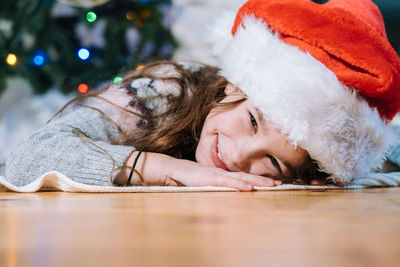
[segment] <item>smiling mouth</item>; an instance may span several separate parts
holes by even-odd
[[[211,158],[215,166],[222,169],[227,170],[229,170],[228,169],[225,163],[223,162],[222,155],[219,149],[218,136],[219,135],[217,135],[211,147]]]

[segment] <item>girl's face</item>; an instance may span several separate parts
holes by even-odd
[[[221,168],[228,171],[243,172],[270,177],[277,176],[293,177],[294,171],[300,165],[307,155],[306,151],[300,148],[295,149],[280,132],[277,128],[273,128],[265,116],[260,112],[247,100],[231,108],[225,109],[215,109],[211,110],[204,123],[201,134],[199,143],[196,150],[196,161],[201,164]],[[244,98],[246,96],[230,83],[225,90],[227,97],[221,102],[230,102]]]

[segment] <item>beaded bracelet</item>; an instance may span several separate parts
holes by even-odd
[[[130,184],[133,173],[135,170],[135,168],[137,164],[138,160],[140,156],[143,151],[144,150],[140,149],[136,157],[132,166],[132,168],[130,174],[128,178],[127,183],[126,185],[129,186]]]

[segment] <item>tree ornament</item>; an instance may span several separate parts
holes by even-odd
[[[57,0],[58,2],[69,5],[81,8],[90,8],[105,4],[106,3],[110,1],[111,0]]]
[[[76,36],[79,40],[81,45],[84,47],[89,47],[104,48],[106,44],[106,42],[104,34],[107,24],[107,23],[104,19],[100,19],[96,21],[95,25],[88,25],[88,23],[78,23],[75,29]]]

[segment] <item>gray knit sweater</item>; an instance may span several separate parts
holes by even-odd
[[[121,166],[134,148],[132,147],[116,145],[111,145],[110,141],[117,137],[119,133],[118,127],[110,121],[105,119],[101,113],[95,110],[83,107],[75,110],[61,117],[56,119],[43,127],[24,140],[11,155],[6,162],[6,179],[15,185],[22,186],[30,183],[49,171],[58,171],[78,182],[89,184],[102,185],[110,185],[110,179],[107,178],[113,169],[113,160],[109,157],[112,156],[117,166]],[[80,132],[94,143],[92,144],[76,135]],[[108,152],[110,156],[102,150],[99,147]],[[100,105],[96,106],[101,109]]]
[[[95,185],[111,185],[110,175],[113,170],[123,165],[126,159],[135,148],[130,146],[114,145],[110,143],[120,135],[121,131],[134,131],[139,119],[138,117],[121,110],[101,99],[89,98],[80,106],[67,110],[47,124],[26,138],[9,157],[6,162],[6,180],[17,186],[23,186],[28,184],[50,171],[58,171],[77,182]],[[168,104],[166,98],[154,99],[141,105],[137,105],[137,97],[176,95],[180,92],[176,85],[164,81],[140,78],[128,84],[112,86],[99,96],[109,101],[138,113],[149,112],[157,113],[164,111]],[[155,70],[153,76],[178,76],[176,72],[169,66]],[[201,66],[197,64],[188,65],[184,62],[183,67],[195,71]],[[115,171],[114,176],[119,172]]]

